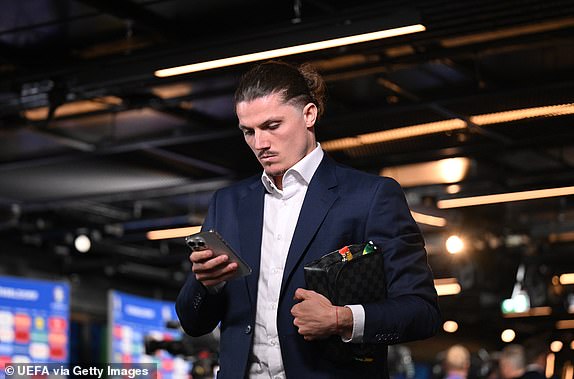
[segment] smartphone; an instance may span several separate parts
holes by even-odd
[[[252,270],[235,252],[217,232],[213,230],[200,232],[186,237],[185,242],[193,251],[197,251],[209,249],[213,251],[214,257],[225,254],[229,258],[228,263],[235,262],[239,266],[235,274],[231,279],[242,277],[251,274]]]

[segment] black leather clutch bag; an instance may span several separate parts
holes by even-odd
[[[304,271],[307,288],[325,296],[335,305],[341,306],[355,304],[362,304],[375,302],[385,299],[387,294],[384,267],[383,252],[370,241],[366,243],[349,245],[325,255],[319,259],[304,265]],[[352,361],[373,362],[377,354],[381,354],[381,349],[386,349],[386,346],[378,344],[360,344],[343,342],[339,336],[333,336],[323,342],[326,356],[335,361],[342,363]]]

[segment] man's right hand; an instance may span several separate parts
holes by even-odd
[[[237,263],[232,262],[228,264],[228,255],[222,255],[215,257],[214,258],[212,250],[206,249],[207,250],[196,251],[192,252],[189,258],[192,264],[192,271],[195,275],[196,279],[202,283],[205,287],[212,287],[224,282],[233,276],[238,267]]]

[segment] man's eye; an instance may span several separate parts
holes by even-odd
[[[243,132],[245,136],[252,135],[254,134],[254,131],[250,129],[244,129]]]

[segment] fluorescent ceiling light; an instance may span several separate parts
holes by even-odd
[[[158,77],[166,77],[185,74],[252,62],[303,53],[359,43],[419,32],[426,30],[425,26],[421,24],[407,26],[367,33],[315,42],[264,51],[219,59],[209,61],[163,69],[155,71],[154,75]]]
[[[89,100],[82,100],[63,104],[57,108],[54,114],[54,118],[74,115],[108,109],[111,106],[118,106],[122,104],[122,99],[114,96],[107,96],[105,97],[96,98]],[[48,119],[49,107],[41,107],[24,111],[24,115],[28,120],[35,121],[40,121]]]
[[[556,329],[574,329],[574,319],[571,319],[567,320],[560,320],[556,322]]]
[[[322,148],[329,151],[346,149],[365,145],[385,142],[416,137],[419,136],[456,130],[467,128],[467,123],[459,119],[451,119],[435,122],[415,125],[366,134],[359,135],[355,137],[351,137],[321,142]]]
[[[447,225],[447,220],[444,218],[425,214],[416,212],[411,210],[411,214],[413,218],[417,223],[424,224],[432,226],[441,227],[443,227]]]
[[[460,36],[450,38],[446,38],[440,41],[441,45],[445,47],[455,47],[485,42],[505,38],[520,36],[527,34],[539,33],[554,30],[571,27],[574,26],[574,17],[569,17],[564,19],[554,20],[525,25],[515,26],[486,32]]]
[[[192,85],[189,83],[176,83],[171,85],[157,86],[152,88],[152,93],[162,99],[170,99],[178,97],[189,96],[192,92]]]
[[[380,175],[393,178],[399,182],[404,187],[410,187],[424,185],[454,183],[458,182],[466,177],[470,166],[470,159],[463,157],[456,157],[435,161],[418,163],[398,166],[386,167],[380,171]]]
[[[566,274],[562,274],[559,278],[560,284],[565,285],[574,284],[574,273],[567,273]]]
[[[546,357],[546,362],[545,377],[547,378],[551,378],[554,376],[555,364],[555,354],[553,353],[548,353]]]
[[[469,197],[440,200],[437,203],[437,207],[441,209],[457,208],[462,207],[500,203],[518,201],[546,198],[573,195],[574,193],[574,186],[569,187],[565,187],[536,190],[486,195]]]
[[[548,238],[550,242],[554,243],[563,242],[570,242],[574,241],[574,232],[563,232],[561,233],[551,233]]]
[[[192,234],[199,232],[201,230],[201,226],[191,226],[193,227],[188,227],[168,229],[150,231],[146,233],[146,237],[150,240],[170,239],[177,238],[185,237]]]
[[[434,279],[434,285],[438,295],[439,296],[455,295],[461,292],[461,287],[456,278],[446,278],[442,279]]]
[[[322,147],[328,151],[332,151],[348,149],[370,144],[380,143],[416,137],[426,135],[463,129],[467,128],[468,123],[460,119],[449,119],[436,122],[415,125],[358,135],[354,137],[349,137],[321,142]],[[472,124],[481,126],[509,122],[528,118],[561,116],[570,114],[574,114],[574,103],[562,104],[520,109],[479,115],[470,116],[469,119]]]
[[[503,313],[503,317],[508,318],[532,317],[539,316],[547,316],[552,314],[552,308],[550,307],[533,307],[535,308],[531,308],[527,311],[523,312],[517,312]]]
[[[473,116],[470,117],[470,121],[475,124],[480,126],[514,121],[523,119],[539,117],[558,116],[570,114],[574,114],[574,104],[572,103],[565,104],[546,106],[520,109],[493,113]]]

